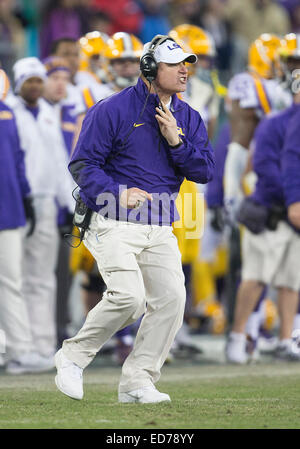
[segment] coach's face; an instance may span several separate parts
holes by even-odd
[[[171,95],[175,93],[184,92],[186,89],[188,74],[188,70],[185,64],[185,61],[178,63],[166,63],[160,62],[159,65],[157,75],[155,82],[157,86],[160,90],[166,94]]]

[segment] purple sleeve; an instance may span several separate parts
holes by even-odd
[[[219,135],[214,146],[216,163],[215,168],[213,174],[213,179],[209,182],[207,186],[206,197],[207,204],[209,208],[220,206],[224,206],[223,205],[224,194],[223,181],[225,162],[227,153],[227,147],[231,140],[230,133],[230,125],[227,121],[222,127],[220,131]]]
[[[275,202],[280,202],[283,200],[282,193],[282,186],[280,160],[282,141],[281,135],[277,132],[278,128],[278,124],[276,118],[266,118],[260,122],[256,129],[254,137],[255,143],[255,148],[253,158],[253,168],[258,177],[257,186],[261,194],[261,201],[265,206],[269,206]]]
[[[212,179],[212,175],[215,164],[213,151],[209,140],[205,126],[199,114],[195,111],[191,111],[190,121],[189,124],[191,131],[188,138],[180,136],[183,142],[183,145],[176,149],[170,149],[171,156],[174,163],[180,170],[183,176],[185,176],[188,180],[200,183],[206,183]]]
[[[20,186],[22,197],[24,198],[30,194],[31,190],[29,183],[26,176],[25,164],[24,157],[25,159],[25,154],[20,145],[20,142],[16,124],[15,119],[13,119],[13,125],[15,129],[15,133],[14,135],[15,139],[15,143],[14,147],[15,151],[15,157],[17,173],[18,179]]]
[[[287,206],[300,201],[300,126],[300,106],[296,109],[298,109],[289,122],[284,142],[282,162],[283,184],[285,198]]]
[[[103,169],[106,160],[112,149],[113,141],[113,125],[106,107],[103,104],[99,103],[88,111],[83,123],[79,138],[68,167],[75,181],[83,192],[84,196],[89,198],[96,203],[99,194],[106,192],[112,193],[117,199],[119,195],[119,184],[114,181],[111,177],[107,175]]]

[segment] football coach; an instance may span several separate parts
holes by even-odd
[[[141,75],[136,85],[128,88],[101,101],[89,110],[83,123],[80,135],[68,168],[80,189],[80,197],[92,212],[90,224],[83,241],[97,262],[98,267],[107,287],[102,300],[90,311],[83,326],[75,336],[64,341],[62,347],[55,355],[57,374],[55,379],[58,390],[75,399],[83,399],[83,369],[88,366],[102,346],[119,330],[134,322],[143,315],[132,351],[123,364],[118,396],[119,402],[154,403],[171,400],[169,395],[158,391],[154,386],[160,377],[160,372],[177,332],[182,324],[186,295],[180,255],[176,238],[172,231],[172,223],[179,218],[174,202],[184,178],[202,184],[211,180],[214,166],[214,156],[203,121],[198,113],[178,98],[177,94],[186,90],[188,71],[185,63],[196,63],[197,56],[186,52],[168,36],[156,35],[150,43],[145,44],[140,61]]]

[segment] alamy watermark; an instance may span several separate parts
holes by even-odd
[[[174,229],[180,229],[184,230],[184,237],[187,239],[197,239],[203,237],[204,227],[204,216],[205,210],[204,203],[204,193],[198,192],[173,193],[169,194],[165,192],[161,193],[151,193],[152,197],[152,201],[147,200],[138,207],[133,209],[124,208],[112,193],[103,193],[98,195],[96,203],[100,208],[99,214],[110,219],[116,220],[120,223],[129,222],[153,225],[169,225],[173,224]],[[119,187],[119,197],[124,189],[128,187],[123,185]]]

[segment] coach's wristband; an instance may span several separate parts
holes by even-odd
[[[173,146],[171,145],[168,146],[172,149],[176,149],[180,147],[183,143],[181,139],[180,139],[179,143]]]

